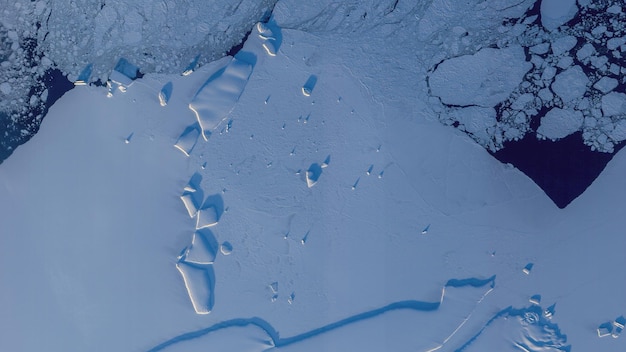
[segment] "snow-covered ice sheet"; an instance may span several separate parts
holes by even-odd
[[[467,135],[438,122],[441,104],[433,101],[427,83],[428,70],[441,60],[422,52],[440,46],[407,47],[403,37],[384,35],[354,36],[346,46],[343,33],[319,32],[312,34],[282,26],[282,43],[273,54],[263,47],[269,39],[251,35],[242,50],[257,57],[244,85],[236,84],[220,117],[208,140],[188,137],[198,120],[188,106],[207,81],[216,83],[231,57],[202,66],[187,76],[147,74],[121,94],[107,98],[105,88],[79,86],[54,105],[37,135],[0,166],[0,313],[0,347],[4,351],[124,351],[218,349],[287,350],[352,350],[393,347],[410,350],[475,350],[498,341],[505,348],[524,343],[531,352],[544,347],[590,351],[623,351],[624,339],[598,338],[598,327],[624,314],[624,247],[622,203],[626,154],[619,153],[592,186],[566,209],[559,210],[533,182],[513,167],[499,163]],[[194,210],[214,209],[212,225],[201,245],[194,236],[200,217]],[[171,80],[174,90],[165,108],[160,105],[157,93]],[[302,94],[302,87],[312,75],[317,79],[308,96]],[[465,119],[468,126],[477,126],[478,112]],[[541,340],[547,344],[532,346],[529,341]],[[390,16],[404,9],[402,1]],[[362,336],[374,336],[370,345]]]

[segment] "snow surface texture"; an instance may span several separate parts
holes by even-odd
[[[625,351],[623,336],[624,249],[623,175],[626,170],[626,154],[619,153],[592,186],[566,209],[559,211],[538,187],[516,169],[498,162],[467,136],[440,124],[437,116],[447,108],[431,95],[425,79],[452,52],[473,56],[480,50],[444,36],[445,22],[406,20],[455,14],[477,32],[467,36],[473,44],[488,40],[505,16],[522,15],[529,3],[493,2],[474,12],[471,5],[433,0],[414,7],[401,2],[307,3],[300,22],[279,2],[270,35],[256,25],[241,52],[254,54],[257,59],[242,91],[207,140],[200,138],[199,120],[188,106],[198,91],[233,60],[229,57],[207,64],[187,75],[146,74],[124,92],[107,98],[105,87],[79,86],[56,103],[36,136],[0,166],[0,306],[0,342],[1,351],[205,351],[209,345],[219,350],[360,351],[483,351],[494,345],[505,351]],[[480,114],[498,117],[496,106],[449,107],[471,113],[455,115],[480,132]],[[404,32],[437,42],[417,47],[406,45],[406,36],[396,35]],[[162,107],[158,95],[167,82],[172,82],[172,95]],[[619,105],[622,97],[613,95],[606,102],[606,110]],[[199,211],[212,208],[210,216],[203,219],[198,227]],[[315,33],[303,32],[298,26],[305,25]],[[305,83],[316,76],[314,87]]]

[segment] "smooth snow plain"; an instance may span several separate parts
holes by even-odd
[[[38,133],[0,166],[0,327],[0,350],[7,351],[256,351],[483,351],[495,348],[500,351],[620,351],[626,348],[623,336],[625,244],[621,203],[625,195],[626,154],[619,152],[589,189],[562,211],[530,180],[515,168],[500,163],[465,133],[441,124],[426,82],[430,66],[415,60],[415,53],[387,25],[353,37],[346,46],[342,33],[288,29],[286,5],[278,3],[272,23],[255,27],[238,55],[214,61],[187,75],[148,74],[108,98],[106,88],[84,85],[71,90],[51,108]],[[232,64],[242,61],[249,63],[236,80],[223,78]],[[170,81],[166,105],[161,93]]]

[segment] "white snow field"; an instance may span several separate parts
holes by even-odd
[[[507,16],[521,13],[533,3],[501,0],[475,8],[444,0],[420,3],[369,1],[303,3],[297,17],[290,14],[295,1],[279,1],[269,24],[255,27],[236,58],[228,57],[203,65],[188,74],[147,74],[121,92],[108,97],[106,87],[77,86],[52,106],[38,133],[0,166],[0,351],[370,351],[626,351],[626,336],[621,336],[626,312],[624,269],[626,265],[623,208],[626,154],[619,152],[592,185],[565,209],[558,209],[532,181],[514,167],[497,162],[471,135],[440,123],[440,113],[455,113],[478,136],[492,132],[480,117],[493,121],[493,101],[467,106],[467,114],[447,110],[428,87],[429,70],[457,49],[437,40],[458,30],[445,23],[467,24],[480,41]],[[579,119],[558,126],[552,116],[541,122],[546,138],[561,138]],[[620,96],[606,95],[605,115],[623,104]],[[486,99],[512,87],[485,82]],[[498,56],[517,55],[520,49],[509,44]],[[480,86],[481,78],[464,73],[463,81]],[[172,83],[167,103],[163,107],[162,88]],[[480,58],[486,49],[466,54]],[[224,77],[234,63],[236,74]]]

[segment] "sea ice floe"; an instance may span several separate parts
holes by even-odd
[[[166,106],[171,96],[173,89],[173,85],[171,81],[165,84],[160,91],[158,95],[159,101],[161,106]]]
[[[519,46],[512,46],[500,49],[485,48],[472,55],[465,55],[441,62],[428,78],[428,82],[431,94],[440,98],[444,104],[464,106],[475,105],[486,107],[493,107],[507,98],[519,84],[527,72],[532,68],[532,64],[526,61],[523,48]]]
[[[601,100],[602,104],[602,112],[604,116],[613,116],[626,113],[626,94],[622,93],[615,92],[611,92],[604,96],[603,96]]]
[[[543,137],[553,140],[561,139],[581,129],[584,120],[583,113],[577,110],[553,108],[544,115],[541,119],[541,123],[537,131],[537,135]]]

